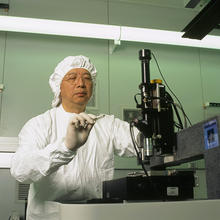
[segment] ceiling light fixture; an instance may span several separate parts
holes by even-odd
[[[142,28],[126,27],[122,27],[121,38],[121,40],[128,41],[144,42],[151,43],[165,44],[172,45],[185,46],[194,47],[205,48],[216,49],[220,49],[220,36],[218,36],[208,35],[201,40],[182,38],[183,32],[168,31],[162,30],[150,29]]]
[[[51,35],[67,36],[92,38],[105,39],[113,40],[119,38],[120,28],[119,26],[108,25],[98,24],[87,23],[77,22],[63,21],[44,19],[28,18],[22,17],[4,16],[0,16],[0,30],[3,31],[21,32],[28,33],[46,34]]]
[[[208,35],[201,40],[198,40],[182,38],[183,32],[178,32],[161,30],[142,28],[129,27],[123,26],[111,25],[97,24],[77,22],[42,19],[30,18],[7,16],[0,16],[0,31],[8,31],[17,32],[32,33],[53,35],[66,36],[80,37],[91,38],[104,39],[118,41],[118,40],[125,41],[141,42],[159,44],[163,44],[185,46],[216,49],[220,49],[220,36]]]

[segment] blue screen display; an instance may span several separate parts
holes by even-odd
[[[219,145],[218,130],[217,124],[217,120],[215,119],[213,120],[212,120],[204,124],[204,137],[205,145],[205,149],[210,149],[216,147],[220,146]]]

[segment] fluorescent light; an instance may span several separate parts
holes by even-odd
[[[4,16],[0,16],[0,31],[11,31],[16,32],[33,33],[44,34],[55,35],[68,36],[81,37],[94,38],[103,39],[107,39],[111,40],[118,39],[120,35],[120,27],[118,26],[108,25],[96,24],[76,22],[51,20],[45,19],[26,18],[20,17]]]
[[[12,156],[13,156],[15,151],[17,150],[18,144],[18,137],[0,137],[0,168],[10,168],[11,160]]]
[[[10,168],[11,164],[11,159],[14,154],[15,153],[0,153],[0,168]]]
[[[61,21],[44,19],[27,18],[7,16],[0,16],[0,31],[8,31],[19,32],[32,33],[67,36],[80,37],[114,40],[129,41],[150,43],[174,45],[196,47],[203,48],[220,49],[220,36],[215,36],[207,35],[203,40],[198,40],[182,38],[183,33],[179,32],[160,30],[143,28],[127,27],[123,26],[109,25],[86,23],[65,21]]]
[[[130,41],[142,42],[151,43],[155,43],[173,45],[185,46],[198,47],[205,48],[220,49],[220,36],[215,36],[207,35],[204,39],[200,40],[182,38],[183,32],[166,31],[162,30],[150,29],[139,28],[127,27],[122,27],[121,38],[121,40]]]
[[[15,152],[17,150],[18,144],[18,137],[0,137],[0,152]]]

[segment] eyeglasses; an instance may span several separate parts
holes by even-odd
[[[90,74],[84,74],[81,76],[80,74],[80,76],[76,74],[68,74],[70,75],[66,75],[63,80],[69,82],[70,84],[74,84],[80,79],[81,79],[85,82],[92,82],[92,78]]]

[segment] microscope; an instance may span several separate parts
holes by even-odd
[[[150,158],[153,156],[160,156],[172,154],[176,151],[176,139],[175,126],[172,107],[173,101],[172,97],[170,96],[165,87],[160,79],[150,80],[150,69],[151,51],[147,49],[143,49],[139,51],[139,60],[141,61],[142,77],[142,82],[139,87],[141,92],[141,104],[135,103],[137,104],[137,108],[141,108],[142,118],[140,119],[134,119],[131,125],[137,127],[143,135],[141,141],[141,146],[139,146],[139,153],[141,162],[145,164],[150,164]]]
[[[142,81],[139,86],[141,99],[141,103],[139,104],[135,96],[137,107],[141,109],[141,118],[134,118],[130,124],[130,130],[133,143],[138,159],[138,163],[142,166],[144,173],[131,175],[126,177],[103,182],[103,199],[110,199],[135,200],[157,200],[161,201],[172,200],[180,200],[193,199],[193,188],[195,184],[194,171],[178,171],[174,169],[165,169],[169,166],[166,162],[169,157],[173,158],[177,151],[177,133],[174,128],[177,124],[174,120],[174,112],[175,112],[178,120],[179,128],[183,128],[179,114],[171,96],[166,90],[165,86],[160,79],[150,80],[150,69],[151,51],[147,49],[143,49],[139,51],[139,60],[141,61]],[[139,140],[135,140],[133,128],[135,127],[140,131],[139,136]]]

